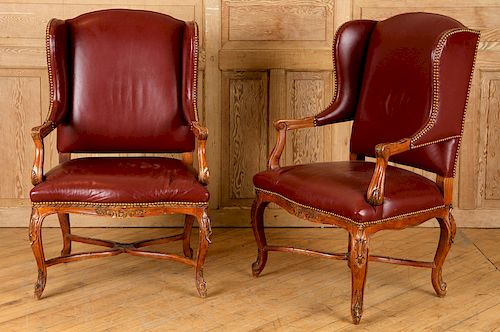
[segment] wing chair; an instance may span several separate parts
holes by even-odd
[[[38,279],[35,285],[35,297],[40,298],[46,285],[47,267],[57,264],[96,257],[104,257],[127,253],[131,255],[177,261],[194,267],[197,290],[201,297],[206,297],[206,284],[203,277],[203,267],[207,251],[211,229],[207,213],[209,194],[206,187],[209,175],[205,154],[205,148],[208,132],[198,121],[197,106],[198,32],[196,23],[183,21],[155,12],[119,9],[92,12],[67,20],[54,19],[49,22],[46,33],[46,45],[50,90],[50,108],[47,121],[31,130],[36,149],[32,177],[33,188],[30,194],[32,209],[29,231],[29,237],[38,268]],[[69,213],[116,217],[141,217],[169,214],[185,214],[185,226],[182,234],[130,243],[122,243],[83,237],[70,233]],[[41,229],[44,217],[57,213],[62,232],[63,248],[60,257],[45,259]],[[56,128],[60,164],[44,174],[44,138]],[[71,159],[71,153],[141,153],[180,153],[183,160],[152,156],[136,157],[107,156]],[[183,256],[141,249],[145,247],[177,240],[183,240]],[[103,251],[72,253],[71,242],[78,242],[106,247]],[[193,259],[190,238],[193,223],[196,218],[199,225],[199,245],[197,258]],[[196,142],[198,171],[193,165]]]
[[[268,169],[255,175],[253,179],[256,195],[251,214],[253,229],[258,248],[258,257],[252,268],[254,276],[258,276],[264,268],[270,251],[290,252],[334,259],[347,260],[352,276],[351,313],[354,324],[360,323],[363,307],[363,295],[369,261],[430,268],[432,284],[438,296],[445,296],[446,286],[442,279],[442,267],[455,235],[455,224],[452,214],[452,189],[479,34],[449,17],[427,13],[407,13],[381,21],[357,20],[346,23],[339,28],[333,41],[333,55],[335,82],[335,97],[328,107],[311,118],[276,121],[277,142],[269,158]],[[263,224],[263,211],[270,201],[294,215],[310,221],[338,226],[349,233],[347,253],[322,253],[306,249],[267,245]],[[289,130],[327,125],[353,119],[350,147],[350,161],[318,163],[288,166],[280,166],[280,157],[285,146],[286,135]],[[373,255],[369,254],[370,236],[381,230],[396,230],[420,224],[434,218],[438,220],[440,227],[440,237],[434,261],[426,262]],[[426,170],[437,174],[435,182],[415,173],[387,164],[390,161]],[[375,162],[365,161],[365,157],[375,157]]]

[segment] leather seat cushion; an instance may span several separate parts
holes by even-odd
[[[385,181],[385,199],[383,205],[373,206],[366,201],[366,194],[374,169],[375,164],[371,162],[356,161],[307,164],[283,167],[276,170],[269,170],[258,173],[254,176],[253,181],[256,188],[272,192],[303,205],[335,214],[357,222],[366,222],[375,221],[400,215],[433,208],[444,205],[444,199],[436,183],[418,174],[396,167],[388,166]]]
[[[30,195],[32,202],[81,202],[104,203],[138,203],[161,202],[208,202],[209,193],[205,187],[197,181],[195,171],[183,164],[180,160],[160,157],[113,157],[107,158],[94,157],[70,160],[59,165],[48,172],[44,182],[35,186],[31,191]]]

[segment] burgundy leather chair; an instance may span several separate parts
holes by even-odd
[[[252,266],[254,276],[258,276],[265,266],[269,251],[284,251],[348,261],[352,276],[351,316],[355,324],[360,323],[368,261],[373,261],[431,268],[433,286],[438,296],[444,296],[447,288],[441,277],[443,263],[455,236],[455,224],[452,214],[452,186],[463,128],[464,117],[480,32],[470,30],[454,19],[441,15],[425,13],[409,13],[396,16],[383,21],[359,20],[348,22],[340,27],[334,39],[333,52],[336,93],[332,103],[323,111],[312,117],[296,120],[281,120],[274,123],[278,133],[277,143],[269,158],[268,169],[255,175],[253,179],[256,190],[256,197],[252,210],[252,224],[258,247],[258,259]],[[348,253],[333,254],[321,253],[310,250],[267,245],[263,225],[263,211],[271,201],[293,215],[315,222],[340,226],[349,232]],[[287,130],[320,126],[353,120],[350,147],[350,161],[298,165],[281,167],[279,161],[284,148]],[[369,255],[370,236],[379,230],[404,228],[417,225],[435,217],[440,222],[441,234],[433,262],[424,262],[380,256]],[[436,173],[437,177],[435,182],[412,172],[388,165],[388,160]],[[376,158],[376,163],[365,161],[367,156]]]
[[[198,28],[195,22],[186,22],[155,12],[119,9],[92,12],[67,20],[52,19],[47,28],[47,55],[50,89],[50,111],[47,119],[41,126],[31,129],[36,151],[32,175],[33,188],[30,194],[32,205],[29,236],[38,267],[38,278],[35,288],[35,297],[40,298],[45,287],[48,266],[94,257],[111,256],[126,253],[133,255],[176,261],[195,267],[196,286],[201,297],[206,297],[206,286],[203,276],[203,267],[210,236],[210,221],[207,215],[209,195],[206,186],[209,175],[205,155],[205,147],[208,131],[198,122],[197,101]],[[69,213],[117,217],[140,217],[168,214],[186,214],[184,232],[179,235],[129,243],[92,239],[72,234],[70,230]],[[56,212],[58,216],[63,236],[63,248],[60,257],[45,259],[40,228],[45,217]],[[43,174],[44,153],[43,138],[56,128],[60,165]],[[70,159],[71,153],[181,153],[182,160],[160,157],[95,157]],[[169,242],[182,239],[184,256],[140,249],[147,246]],[[71,253],[72,241],[107,247],[106,250],[89,253]],[[197,259],[193,259],[190,238],[194,218],[198,221],[200,234]],[[195,142],[197,140],[198,170],[193,169]]]

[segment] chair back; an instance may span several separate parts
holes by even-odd
[[[52,102],[61,108],[57,113],[61,119],[58,127],[57,144],[59,152],[181,152],[194,150],[194,137],[190,130],[189,110],[183,110],[183,100],[192,96],[186,96],[185,75],[193,75],[197,68],[182,69],[197,61],[183,58],[196,56],[192,49],[195,37],[187,23],[163,14],[147,11],[118,9],[93,12],[63,21],[54,19],[48,26],[47,37],[49,76],[51,84]],[[187,87],[191,94],[192,87]]]
[[[470,30],[454,19],[442,15],[426,13],[409,13],[395,16],[375,24],[369,40],[362,77],[362,83],[354,119],[351,138],[351,152],[368,156],[374,156],[375,146],[380,143],[393,142],[403,138],[411,138],[411,146],[420,148],[390,157],[392,161],[427,170],[446,177],[453,176],[463,128],[464,118],[479,35],[476,31]]]

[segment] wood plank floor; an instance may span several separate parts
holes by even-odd
[[[47,286],[42,300],[36,301],[32,296],[36,270],[25,228],[0,228],[0,331],[229,331],[474,331],[500,331],[500,229],[458,229],[456,240],[444,268],[444,278],[448,285],[448,296],[439,299],[434,293],[430,280],[430,270],[370,262],[369,267],[363,319],[357,328],[350,321],[350,274],[345,261],[335,261],[281,253],[271,253],[266,269],[259,278],[251,277],[250,266],[256,255],[256,248],[250,228],[215,228],[205,269],[209,298],[198,299],[194,283],[194,269],[172,262],[151,260],[126,255],[59,265],[49,268]],[[400,256],[407,258],[432,260],[439,233],[439,229],[416,228],[377,234],[371,243],[371,253]],[[308,229],[274,228],[267,230],[270,244],[287,244],[327,251],[344,251],[347,243],[347,234],[338,229]],[[74,234],[126,241],[177,233],[180,229],[141,228],[104,229],[73,229]],[[47,256],[56,255],[61,248],[59,229],[43,229]],[[181,253],[180,241],[165,246],[173,252]],[[88,247],[74,244],[74,251]]]

